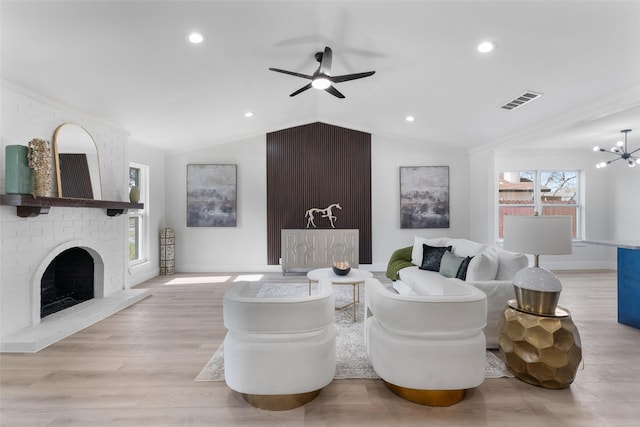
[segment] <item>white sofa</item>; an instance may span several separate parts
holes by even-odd
[[[258,408],[272,410],[288,410],[302,405],[312,400],[333,380],[335,373],[335,344],[336,334],[334,324],[335,319],[333,285],[328,282],[320,282],[317,294],[296,296],[261,296],[261,283],[238,282],[224,295],[223,306],[224,324],[228,331],[224,340],[224,364],[225,380],[229,388],[241,394],[248,403]]]
[[[428,287],[429,295],[399,295],[388,289],[376,279],[366,279],[365,302],[366,306],[365,339],[367,351],[376,372],[393,392],[404,398],[417,403],[434,406],[448,406],[459,402],[464,396],[466,390],[478,386],[484,381],[485,363],[485,339],[482,330],[486,321],[486,295],[474,287],[461,281],[450,283],[443,287],[434,282],[424,284]]]
[[[445,287],[453,283],[467,283],[487,294],[487,324],[484,330],[487,348],[494,349],[498,348],[498,325],[500,317],[506,306],[508,300],[515,298],[515,294],[512,283],[512,278],[516,272],[528,266],[528,259],[526,255],[506,251],[464,239],[441,238],[427,239],[415,236],[414,243],[411,253],[411,264],[397,271],[398,280],[393,283],[394,288],[400,295],[429,295],[433,287]],[[455,277],[446,277],[439,271],[432,271],[421,269],[423,254],[423,244],[432,247],[452,247],[450,253],[458,257],[472,257],[468,264],[465,281]]]

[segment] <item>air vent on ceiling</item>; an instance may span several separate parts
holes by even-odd
[[[526,92],[502,106],[500,108],[507,110],[512,110],[522,106],[542,96],[542,94],[531,91],[526,91]]]

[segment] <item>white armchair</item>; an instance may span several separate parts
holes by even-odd
[[[328,282],[319,284],[317,293],[307,296],[306,291],[298,297],[259,297],[260,284],[242,282],[234,285],[224,296],[223,305],[224,326],[229,330],[224,341],[225,381],[231,389],[241,394],[248,403],[258,408],[272,410],[286,410],[301,406],[313,400],[325,386],[331,382],[335,374],[335,322],[333,286]]]
[[[486,294],[463,282],[452,282],[440,287],[431,287],[429,295],[399,295],[387,289],[376,278],[365,281],[365,302],[366,306],[365,339],[368,353],[375,371],[393,392],[410,401],[431,406],[447,406],[457,403],[464,398],[466,390],[480,385],[484,381],[485,363],[485,338],[482,330],[486,322]]]

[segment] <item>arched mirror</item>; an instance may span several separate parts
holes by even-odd
[[[54,133],[54,149],[56,168],[58,193],[59,197],[77,198],[102,200],[99,162],[97,148],[92,136],[82,127],[74,124],[61,124]]]

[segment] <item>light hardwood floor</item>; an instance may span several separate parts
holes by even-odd
[[[488,379],[457,405],[445,408],[430,408],[404,401],[393,394],[378,380],[334,380],[315,401],[299,409],[281,412],[260,411],[249,406],[222,382],[194,382],[196,376],[223,340],[225,330],[222,321],[222,296],[239,274],[194,274],[157,277],[137,287],[151,289],[151,297],[35,354],[0,354],[0,426],[228,426],[241,425],[270,426],[393,426],[397,425],[464,426],[637,426],[640,418],[640,331],[616,322],[616,273],[611,271],[558,272],[564,287],[560,304],[570,310],[579,329],[583,346],[583,363],[572,386],[563,390],[548,390],[529,385],[515,378]],[[304,277],[268,273],[263,281],[304,281]]]

